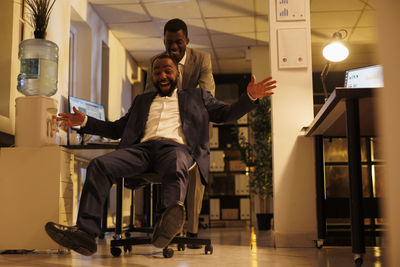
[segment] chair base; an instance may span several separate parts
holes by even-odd
[[[110,243],[110,251],[113,256],[118,257],[122,251],[119,247],[123,247],[124,252],[132,252],[132,246],[136,245],[151,244],[151,237],[149,237],[153,231],[153,227],[135,227],[133,222],[134,210],[134,190],[144,185],[143,181],[144,177],[151,180],[147,182],[154,183],[159,182],[160,178],[158,174],[147,173],[139,177],[133,177],[126,179],[124,177],[117,179],[117,192],[116,201],[117,205],[116,210],[116,223],[114,239]],[[201,245],[205,245],[205,254],[213,254],[213,249],[210,239],[205,239],[189,237],[176,236],[178,237],[173,238],[170,244],[177,244],[178,251],[184,251],[186,244]],[[122,199],[124,187],[131,189],[131,197],[130,220],[129,225],[127,230],[123,231],[122,224]],[[171,258],[175,251],[167,246],[163,250],[163,256],[166,258]],[[103,234],[107,228],[106,222],[107,220],[107,204],[104,208],[102,230]],[[131,232],[140,232],[149,233],[150,235],[146,237],[131,237]],[[149,205],[150,208],[148,214],[152,217],[152,202]],[[150,200],[152,201],[152,189],[150,185]],[[152,219],[148,223],[148,225],[152,225]],[[193,164],[189,171],[193,168],[196,164]],[[122,238],[124,232],[126,239]]]
[[[110,243],[110,250],[112,255],[116,257],[120,255],[122,251],[119,247],[123,247],[124,252],[132,252],[132,246],[138,245],[151,244],[151,237],[127,237],[129,238],[113,240]],[[178,237],[173,238],[170,244],[177,244],[178,251],[184,251],[186,246],[184,245],[188,244],[205,245],[204,252],[205,250],[205,254],[213,254],[213,248],[210,239],[192,238],[186,237],[182,237],[178,236]],[[170,258],[174,255],[174,250],[168,246],[163,249],[163,256],[166,258]],[[137,228],[137,232],[141,232],[140,228]]]

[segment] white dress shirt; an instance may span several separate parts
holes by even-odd
[[[179,89],[182,90],[183,75],[184,67],[186,59],[186,50],[185,53],[183,57],[178,64],[179,75],[178,86]]]
[[[150,107],[148,118],[145,127],[144,135],[140,142],[155,139],[169,139],[177,142],[182,144],[186,144],[185,137],[183,133],[181,120],[179,110],[177,89],[176,87],[171,96],[163,96],[157,95],[154,99]]]

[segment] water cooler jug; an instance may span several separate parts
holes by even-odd
[[[57,90],[58,72],[58,46],[54,43],[50,41],[42,39],[28,39],[21,42],[19,46],[20,72],[18,76],[18,81],[17,90],[28,96],[40,95],[51,96],[55,94]]]
[[[15,145],[18,147],[38,147],[43,146],[56,145],[56,137],[57,123],[55,117],[57,114],[57,102],[55,99],[45,96],[32,96],[26,97],[20,97],[16,99],[16,110],[15,133]]]

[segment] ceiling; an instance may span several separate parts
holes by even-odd
[[[140,66],[147,67],[150,57],[164,50],[163,41],[163,26],[169,19],[180,18],[187,22],[190,42],[189,46],[211,53],[214,73],[251,73],[251,62],[245,58],[249,46],[267,45],[269,40],[268,25],[268,0],[89,0],[95,10]],[[312,39],[313,71],[321,71],[325,63],[321,54],[322,46],[336,30],[345,29],[348,33],[346,40],[350,48],[350,54],[344,63],[334,64],[334,70],[343,70],[367,65],[378,64],[375,51],[376,35],[375,9],[377,0],[310,0],[311,6],[311,27]]]

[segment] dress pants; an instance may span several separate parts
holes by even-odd
[[[189,181],[187,197],[187,210],[188,218],[187,231],[193,234],[198,234],[199,219],[201,211],[202,206],[205,187],[202,183],[200,173],[197,165],[197,167],[189,173]],[[210,140],[213,135],[213,127],[210,123],[209,128],[209,134]]]
[[[186,202],[187,200],[187,208],[188,218],[187,231],[193,234],[198,233],[199,219],[200,214],[202,206],[202,202],[204,193],[205,186],[202,184],[198,166],[189,172],[189,181],[187,197]]]
[[[122,148],[91,160],[87,169],[86,179],[83,188],[79,208],[77,222],[77,226],[81,229],[96,237],[101,231],[101,222],[104,203],[108,196],[111,186],[116,182],[116,178],[138,175],[147,172],[154,172],[158,173],[162,176],[161,197],[160,206],[157,211],[161,213],[169,206],[177,201],[184,202],[187,190],[188,180],[188,170],[193,163],[193,159],[187,146],[175,142],[170,140],[151,140],[145,142],[133,145],[127,148]]]

